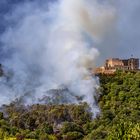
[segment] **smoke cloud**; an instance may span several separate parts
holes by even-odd
[[[98,66],[103,64],[104,60],[108,58],[114,57],[117,58],[117,57],[122,58],[130,58],[131,56],[140,58],[140,50],[139,46],[140,42],[139,38],[140,34],[140,18],[139,14],[140,10],[140,1],[138,0],[133,1],[129,0],[109,0],[105,1],[101,0],[99,1],[103,4],[112,5],[115,9],[116,14],[116,18],[114,23],[111,28],[111,32],[105,35],[105,36],[98,45],[97,43],[96,46],[101,54],[98,60]]]
[[[16,99],[23,99],[25,104],[30,104],[42,102],[45,97],[49,98],[48,102],[53,101],[54,96],[61,98],[60,103],[73,103],[86,102],[90,105],[95,117],[99,112],[95,99],[96,93],[95,91],[99,85],[97,78],[91,75],[89,69],[94,67],[96,64],[96,60],[99,56],[99,52],[96,48],[96,44],[98,44],[110,30],[116,19],[116,12],[111,4],[103,4],[94,0],[60,0],[48,4],[44,2],[43,6],[35,2],[25,2],[24,4],[16,6],[14,11],[6,16],[12,26],[9,27],[4,33],[1,38],[3,48],[2,52],[5,56],[2,62],[4,69],[4,77],[0,78],[0,105],[11,102]],[[61,89],[61,95],[58,89]],[[55,96],[53,94],[55,90]]]

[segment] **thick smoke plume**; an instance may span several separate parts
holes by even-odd
[[[109,4],[102,4],[94,0],[60,0],[55,2],[38,6],[36,2],[25,3],[17,6],[13,12],[6,16],[12,25],[6,30],[1,39],[3,46],[3,53],[5,56],[2,63],[3,63],[5,76],[0,79],[0,105],[11,102],[16,99],[22,99],[25,104],[29,104],[43,102],[45,97],[48,97],[48,102],[52,100],[53,102],[53,94],[57,95],[61,98],[60,103],[73,103],[86,102],[90,105],[95,116],[99,111],[95,101],[96,92],[95,91],[99,84],[97,79],[91,75],[89,69],[94,67],[99,53],[94,44],[97,44],[110,29],[115,19],[115,11]],[[60,88],[61,94],[56,90]]]

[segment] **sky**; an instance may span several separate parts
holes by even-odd
[[[140,58],[140,45],[139,47],[140,41],[140,14],[139,16],[140,10],[140,1],[138,0],[111,0],[102,1],[104,0],[98,0],[102,3],[108,3],[114,6],[116,10],[116,20],[114,24],[114,27],[112,27],[111,32],[107,34],[106,35],[101,41],[101,43],[96,44],[96,46],[100,53],[99,60],[98,58],[97,65],[103,64],[104,60],[104,59],[112,57],[128,58],[132,56]],[[43,5],[44,1],[47,1],[45,0],[0,0],[0,38],[1,36],[1,35],[7,28],[13,24],[7,20],[7,14],[12,12],[15,7],[20,4],[24,2],[35,1],[37,1],[39,5]],[[2,46],[1,42],[0,44],[0,48]],[[0,53],[2,57],[3,54]]]
[[[25,104],[42,103],[44,102],[44,97],[51,98],[50,102],[54,103],[53,98],[57,98],[57,94],[52,98],[53,94],[50,94],[52,89],[68,89],[66,93],[61,95],[60,103],[73,103],[86,102],[90,105],[95,117],[99,110],[95,99],[96,93],[96,89],[99,85],[98,78],[92,76],[89,70],[91,68],[96,64],[95,60],[99,53],[95,46],[95,40],[99,40],[102,35],[107,31],[112,22],[114,18],[114,13],[112,9],[105,7],[94,1],[90,0],[60,0],[54,3],[46,3],[45,1],[39,2],[30,2],[26,0],[26,4],[22,2],[18,3],[3,3],[2,7],[6,7],[6,11],[2,10],[3,14],[1,14],[3,20],[1,34],[0,38],[1,42],[1,60],[4,71],[4,76],[0,78],[0,106],[4,103],[9,103],[13,100],[18,99]],[[76,97],[81,97],[81,100],[80,100]],[[98,11],[104,12],[102,14]],[[106,25],[107,30],[105,28]]]
[[[105,59],[112,57],[118,58],[117,57],[126,59],[132,56],[139,58],[140,50],[139,43],[140,45],[140,0],[64,0],[0,0],[0,63],[2,63],[5,75],[0,78],[0,105],[13,101],[16,99],[22,99],[25,104],[39,103],[43,96],[52,96],[48,91],[55,89],[68,88],[70,94],[64,94],[62,99],[66,99],[70,103],[77,103],[81,102],[76,97],[82,97],[82,101],[86,101],[90,106],[95,116],[100,111],[96,103],[95,96],[96,98],[96,90],[99,85],[98,78],[92,76],[89,70],[91,68],[95,68],[95,66],[103,65]]]

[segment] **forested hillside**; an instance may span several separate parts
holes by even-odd
[[[12,103],[8,106],[4,105],[1,110],[0,117],[0,140],[7,136],[6,140],[10,137],[15,137],[19,140],[26,138],[30,139],[49,140],[140,140],[140,72],[135,73],[133,72],[118,72],[114,75],[99,75],[100,81],[101,86],[98,92],[99,97],[98,102],[101,112],[99,116],[96,119],[92,120],[92,114],[90,111],[89,106],[85,103],[78,105],[40,105],[24,106],[15,102]]]
[[[100,140],[104,139],[111,140],[139,140],[140,138],[140,72],[135,73],[127,72],[129,73],[122,72],[118,72],[114,75],[107,76],[105,75],[100,75],[101,91],[102,95],[100,97],[99,101],[99,105],[101,109],[101,113],[99,117],[90,124],[91,131],[89,135],[83,140]]]

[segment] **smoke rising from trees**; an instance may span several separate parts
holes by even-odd
[[[99,111],[94,98],[96,95],[95,89],[99,86],[98,81],[95,77],[92,77],[89,71],[89,68],[93,68],[96,64],[98,60],[97,59],[100,54],[97,47],[101,50],[101,56],[104,55],[100,47],[104,45],[107,46],[108,42],[112,42],[107,39],[111,37],[112,31],[116,35],[114,38],[118,35],[116,31],[116,22],[118,19],[118,15],[120,11],[117,11],[118,2],[110,1],[105,2],[93,0],[57,0],[59,1],[50,2],[49,4],[44,2],[43,5],[39,5],[37,1],[31,2],[26,2],[16,5],[14,9],[10,13],[5,15],[5,19],[11,24],[6,30],[1,37],[1,41],[3,46],[2,53],[6,54],[2,59],[5,73],[5,77],[0,78],[0,87],[1,93],[0,104],[9,103],[18,98],[24,98],[24,102],[27,104],[38,103],[41,98],[45,96],[50,96],[47,91],[54,89],[60,89],[64,87],[67,87],[71,94],[68,95],[67,99],[73,99],[68,101],[70,103],[78,103],[77,97],[82,97],[82,101],[86,101],[92,107],[94,114],[98,113]]]

